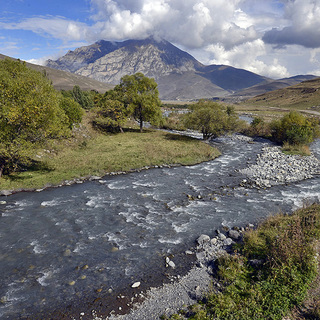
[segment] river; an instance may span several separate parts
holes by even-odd
[[[295,209],[307,202],[320,201],[320,178],[314,178],[290,185],[273,187],[265,190],[246,189],[238,185],[244,177],[237,170],[254,163],[256,156],[269,141],[260,139],[252,143],[224,136],[211,142],[222,151],[222,156],[214,160],[193,166],[151,169],[119,176],[107,176],[98,181],[94,181],[36,192],[24,192],[1,198],[0,211],[0,275],[0,319],[29,319],[42,318],[54,310],[66,308],[76,302],[86,301],[100,292],[117,292],[118,288],[128,287],[135,281],[147,282],[149,276],[164,264],[166,255],[183,251],[194,245],[194,240],[202,233],[213,235],[217,229],[256,223],[270,214]],[[312,146],[314,153],[320,158],[320,143],[318,139]],[[83,311],[91,306],[83,304]]]

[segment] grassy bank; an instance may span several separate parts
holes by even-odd
[[[133,130],[122,134],[108,135],[95,133],[91,139],[84,140],[80,143],[68,143],[58,147],[59,152],[41,152],[41,158],[37,158],[38,162],[31,168],[24,172],[15,173],[8,177],[4,177],[0,179],[0,190],[12,190],[22,188],[40,188],[48,184],[58,184],[65,180],[84,177],[92,175],[102,175],[109,172],[130,170],[152,165],[173,164],[190,165],[213,159],[220,154],[218,150],[198,140],[187,137],[172,134],[154,130],[147,130],[141,134]]]
[[[319,281],[314,281],[318,271],[318,259],[320,232],[320,204],[316,204],[298,210],[291,215],[281,214],[270,217],[255,230],[250,230],[245,233],[242,243],[235,246],[233,254],[221,256],[216,263],[216,277],[220,280],[221,288],[212,293],[200,304],[192,307],[186,318],[203,320],[216,319],[232,320],[270,319],[283,319],[294,307],[303,305],[307,298],[317,302],[312,308],[304,309],[304,316],[295,317],[293,313],[289,319],[320,319],[320,286]],[[317,294],[312,297],[308,296],[311,286]],[[186,319],[185,315],[175,315],[171,319]]]

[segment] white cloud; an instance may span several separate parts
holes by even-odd
[[[86,24],[69,20],[62,17],[57,17],[47,16],[45,17],[36,17],[25,19],[20,22],[14,23],[6,23],[0,22],[0,28],[8,30],[28,30],[41,35],[50,36],[64,41],[68,41],[79,40],[87,38],[88,28]]]
[[[14,41],[1,41],[0,44],[0,53],[5,55],[12,56],[13,56],[18,53],[18,52],[20,48],[18,43]]]
[[[289,25],[283,28],[275,27],[266,33],[263,38],[265,42],[280,45],[288,45],[297,44],[309,48],[320,48],[320,32],[319,34],[320,26],[320,0],[296,0],[287,2],[285,16]]]
[[[47,38],[58,39],[62,41],[60,48],[74,48],[75,42],[82,45],[89,44],[101,39],[110,40],[141,39],[152,35],[164,38],[191,53],[195,52],[200,61],[206,64],[213,63],[222,63],[245,69],[274,78],[279,78],[300,73],[306,73],[302,69],[310,71],[320,69],[319,59],[319,53],[309,49],[320,48],[320,0],[168,0],[86,0],[91,6],[91,15],[85,23],[58,16],[41,16],[27,18],[19,22],[4,23],[0,18],[0,29],[15,30],[28,30]]]
[[[239,6],[242,0],[232,0],[228,1],[220,0],[179,0],[174,1],[166,0],[147,0],[135,2],[131,1],[93,0],[90,2],[99,12],[91,17],[97,21],[93,27],[95,31],[96,36],[100,35],[107,39],[120,40],[134,37],[141,38],[154,34],[173,42],[179,43],[190,48],[195,48],[207,45],[213,42],[218,43],[222,43],[229,48],[245,42],[257,39],[258,36],[251,22],[251,18],[244,13]]]
[[[274,58],[271,62],[267,63],[263,61],[262,57],[267,54],[267,49],[263,41],[259,39],[252,42],[248,42],[244,44],[237,46],[230,50],[226,50],[223,46],[219,45],[211,45],[207,47],[207,51],[208,51],[214,55],[214,59],[208,62],[211,64],[219,64],[230,65],[239,68],[245,69],[258,74],[266,76],[272,78],[283,78],[289,76],[289,72],[284,66],[280,64],[277,58]]]

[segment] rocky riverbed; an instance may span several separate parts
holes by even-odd
[[[194,304],[206,295],[209,290],[213,290],[218,291],[221,287],[220,283],[213,277],[216,259],[220,256],[229,254],[231,247],[234,242],[241,241],[242,237],[242,232],[246,229],[235,228],[222,232],[217,229],[217,235],[212,237],[203,234],[197,239],[195,248],[186,251],[185,255],[196,255],[197,260],[193,268],[183,277],[176,277],[171,284],[167,284],[158,288],[151,288],[144,294],[145,300],[141,303],[135,304],[129,313],[124,315],[112,315],[106,319],[113,320],[138,320],[143,319],[156,320],[163,316],[169,316],[183,309],[187,312],[187,306]],[[166,262],[168,268],[174,268],[176,263],[167,257]],[[105,319],[100,317],[95,316],[94,320],[101,320]],[[255,226],[248,225],[247,229]]]
[[[241,185],[246,187],[267,188],[277,185],[292,183],[312,178],[316,175],[320,175],[320,162],[313,154],[309,156],[289,155],[284,154],[278,146],[270,146],[262,148],[262,153],[257,155],[256,163],[246,168],[238,171],[249,178],[242,180]]]

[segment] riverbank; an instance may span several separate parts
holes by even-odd
[[[94,320],[135,320],[146,319],[150,320],[169,319],[173,314],[180,315],[173,319],[187,319],[192,315],[199,319],[208,315],[223,314],[227,317],[240,319],[244,315],[251,319],[258,312],[259,318],[271,314],[278,319],[318,319],[320,312],[319,300],[320,296],[319,281],[319,219],[320,207],[318,203],[295,211],[292,215],[280,214],[268,218],[255,229],[252,224],[245,228],[234,228],[223,233],[218,231],[216,236],[211,238],[207,235],[201,235],[197,240],[197,246],[193,253],[197,258],[197,262],[187,275],[173,283],[148,290],[142,303],[135,304],[130,312],[124,315],[112,315],[106,318],[96,316],[93,311]],[[288,232],[293,228],[301,233],[300,238]],[[274,274],[278,275],[280,270],[287,275],[275,279]],[[234,251],[231,246],[238,241],[238,250]],[[204,299],[209,302],[199,305],[198,301]],[[260,286],[261,282],[267,283],[268,287]],[[255,276],[259,271],[261,280]],[[289,313],[290,317],[282,318]],[[274,245],[280,245],[276,250]],[[282,239],[281,246],[278,239]],[[291,255],[288,259],[287,253]],[[253,277],[247,274],[252,273]]]
[[[81,183],[86,180],[95,179],[108,174],[113,175],[138,171],[142,169],[176,165],[190,165],[211,160],[220,155],[219,151],[206,143],[192,138],[161,131],[148,129],[141,133],[133,131],[115,135],[96,134],[92,138],[72,141],[58,146],[53,150],[43,150],[39,151],[33,167],[21,172],[15,173],[8,177],[1,178],[0,185],[1,195],[8,195],[21,191],[31,191],[40,190],[44,188]]]
[[[113,315],[106,318],[95,316],[94,319],[99,320],[107,319],[114,320],[131,320],[146,319],[155,320],[163,316],[163,319],[167,319],[171,315],[180,311],[185,312],[189,312],[187,307],[196,303],[210,292],[216,292],[221,289],[221,285],[214,276],[213,263],[218,257],[228,253],[233,243],[242,238],[242,233],[245,229],[234,228],[240,231],[232,230],[226,233],[219,232],[218,235],[211,238],[206,235],[200,236],[197,241],[197,247],[192,251],[185,254],[195,254],[197,261],[188,273],[182,277],[178,277],[173,283],[164,285],[156,288],[150,288],[144,295],[144,301],[133,305],[126,315]],[[269,188],[277,185],[293,183],[314,177],[320,173],[320,161],[313,155],[305,157],[293,155],[287,155],[281,152],[281,147],[275,146],[262,148],[262,153],[257,155],[256,163],[240,171],[248,176],[246,180],[241,182],[241,186],[252,187],[259,189]],[[234,136],[233,139],[254,143],[252,138],[241,136]],[[255,227],[250,224],[249,229]],[[114,310],[116,314],[118,310]]]
[[[248,177],[242,181],[241,185],[246,187],[267,188],[277,185],[292,183],[315,177],[316,175],[320,175],[320,161],[312,154],[309,156],[287,155],[282,152],[280,147],[276,146],[271,147],[264,147],[261,154],[258,154],[255,164],[251,165],[246,168],[238,171]]]
[[[219,290],[221,286],[219,282],[214,277],[213,263],[217,258],[226,254],[231,250],[231,246],[242,237],[242,233],[245,229],[236,228],[227,232],[217,230],[217,235],[210,238],[208,235],[201,235],[196,241],[195,247],[185,252],[185,256],[192,255],[196,258],[193,266],[187,274],[181,277],[179,276],[174,277],[172,282],[159,287],[152,287],[145,292],[140,293],[144,297],[143,301],[132,305],[132,307],[127,314],[117,314],[120,310],[114,310],[109,317],[98,317],[94,310],[92,314],[95,320],[138,320],[143,319],[154,320],[158,320],[161,316],[165,319],[182,310],[187,311],[188,307],[196,303],[203,298],[210,292]],[[171,259],[167,258],[167,268],[175,268],[175,258]],[[254,227],[249,225],[246,229]]]

